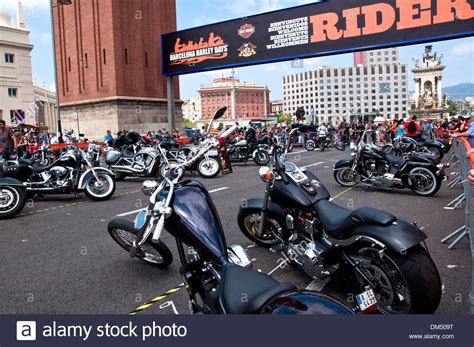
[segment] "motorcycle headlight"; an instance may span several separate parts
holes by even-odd
[[[160,184],[156,181],[152,180],[147,180],[143,182],[142,189],[143,194],[147,196],[151,196],[157,188],[159,185]]]
[[[259,170],[259,175],[261,179],[263,182],[267,182],[273,179],[273,175],[272,171],[269,167],[265,166],[261,166]]]

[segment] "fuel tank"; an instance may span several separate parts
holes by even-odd
[[[205,253],[213,259],[219,261],[227,258],[227,247],[221,222],[214,204],[206,188],[198,180],[188,180],[180,183],[175,189],[174,197],[172,202],[173,214],[166,221],[166,230],[185,244]]]
[[[279,296],[270,300],[260,312],[262,314],[319,314],[355,314],[349,307],[334,299],[324,294],[310,291],[294,291]]]
[[[305,173],[309,180],[310,181],[315,180],[320,182],[319,186],[316,190],[316,194],[312,195],[308,194],[302,187],[290,181],[287,185],[282,180],[275,180],[274,187],[270,193],[271,200],[284,208],[308,208],[318,201],[324,199],[329,199],[330,195],[326,188],[312,172],[306,171]]]

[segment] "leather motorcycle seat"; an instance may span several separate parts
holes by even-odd
[[[20,159],[19,162],[21,164],[25,164],[31,167],[33,171],[33,173],[38,173],[51,169],[54,165],[55,164],[51,164],[47,166],[42,166],[36,165],[35,161],[30,159]]]
[[[221,281],[220,299],[227,313],[232,314],[257,313],[270,300],[276,296],[285,292],[291,291],[297,289],[292,283],[280,283],[267,274],[259,272],[255,270],[242,267],[237,265],[230,264],[226,266]]]
[[[399,167],[403,165],[405,163],[405,159],[402,157],[390,155],[389,156],[387,153],[386,158],[390,163],[395,165],[395,167]]]
[[[128,158],[132,158],[136,155],[128,151],[122,151],[122,153],[123,157]]]
[[[347,209],[337,205],[327,200],[321,200],[314,205],[319,220],[328,235],[333,238],[342,239],[350,231],[361,225],[367,225],[386,226],[391,224],[396,220],[395,216],[387,212],[369,207],[365,207],[354,210]]]

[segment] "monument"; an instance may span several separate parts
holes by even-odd
[[[433,52],[433,45],[426,45],[422,63],[418,58],[415,62],[415,68],[411,71],[414,73],[415,89],[414,101],[415,101],[414,107],[409,112],[411,116],[415,115],[420,119],[436,119],[444,116],[448,114],[446,103],[446,95],[442,95],[442,83],[443,71],[445,67],[442,63],[442,55]]]

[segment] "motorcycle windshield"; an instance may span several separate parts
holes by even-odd
[[[181,186],[176,188],[173,203],[173,209],[174,213],[172,218],[170,218],[176,228],[168,231],[188,245],[203,251],[212,257],[218,260],[227,254],[227,248],[221,223],[216,209],[209,194],[203,185],[197,181],[187,181]]]

